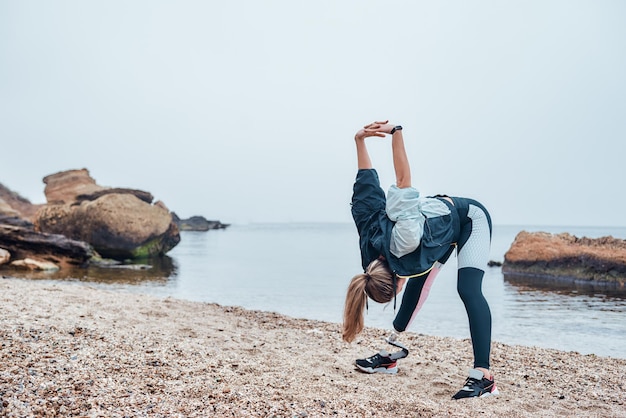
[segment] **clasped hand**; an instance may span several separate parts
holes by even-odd
[[[355,134],[355,139],[359,140],[374,136],[380,137],[384,137],[386,134],[390,134],[395,125],[387,123],[390,121],[387,120],[383,121],[377,121],[366,125]]]

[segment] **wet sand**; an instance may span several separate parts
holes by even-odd
[[[291,318],[279,314],[109,290],[90,285],[46,282],[6,278],[0,280],[2,311],[0,318],[0,417],[61,416],[115,417],[120,416],[183,417],[389,417],[446,416],[559,417],[563,416],[626,417],[626,360],[493,342],[492,367],[501,396],[457,401],[449,399],[463,384],[471,358],[470,341],[405,333],[400,340],[411,348],[411,356],[399,362],[398,375],[369,375],[354,370],[353,361],[391,347],[382,341],[386,331],[369,328],[352,344],[342,342],[339,324]]]

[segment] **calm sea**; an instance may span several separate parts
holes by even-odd
[[[241,306],[245,308],[277,312],[294,317],[341,322],[346,287],[351,277],[360,271],[357,235],[353,224],[253,224],[232,226],[227,229],[204,232],[182,232],[182,242],[154,269],[137,271],[91,269],[64,276],[48,276],[38,278],[87,281],[111,289],[119,289],[189,300]],[[509,344],[530,345],[589,354],[626,358],[626,294],[613,293],[609,289],[551,285],[543,286],[504,279],[500,267],[488,268],[483,284],[484,293],[490,304],[493,317],[493,340]],[[461,301],[456,292],[456,259],[452,256],[433,285],[429,298],[409,330],[416,333],[463,338],[469,337],[467,318]],[[527,226],[495,226],[490,260],[501,261],[519,231],[568,232],[577,236],[597,237],[610,235],[626,240],[626,228],[537,227]],[[389,329],[394,316],[393,306],[370,303],[365,325]]]

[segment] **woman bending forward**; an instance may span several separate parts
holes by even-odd
[[[454,395],[453,399],[488,396],[499,394],[490,370],[491,316],[489,306],[482,293],[482,281],[489,256],[492,226],[490,216],[484,206],[472,199],[439,195],[432,197],[421,197],[411,183],[411,172],[404,145],[402,127],[383,121],[369,124],[355,134],[358,169],[352,197],[352,215],[358,231],[362,265],[364,272],[353,277],[348,288],[344,310],[343,339],[350,343],[364,328],[363,312],[368,298],[380,303],[391,302],[406,284],[400,307],[393,322],[393,330],[387,341],[404,349],[391,355],[384,350],[368,358],[356,360],[357,369],[370,373],[397,373],[397,360],[408,355],[408,349],[396,341],[397,335],[407,329],[426,299],[432,282],[456,247],[458,266],[457,290],[465,306],[468,317],[474,357],[473,366],[462,388]],[[369,137],[384,137],[390,134],[396,184],[391,186],[386,196],[380,185],[378,175],[371,162],[365,141]]]

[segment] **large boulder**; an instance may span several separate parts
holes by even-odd
[[[59,173],[45,177],[47,205],[38,211],[35,221],[35,228],[42,232],[65,235],[70,238],[87,242],[102,256],[119,260],[143,258],[165,254],[180,242],[180,234],[169,210],[160,202],[151,205],[152,195],[146,192],[131,189],[107,188],[97,185],[86,169]]]
[[[605,237],[594,239],[584,237],[580,238],[567,233],[553,234],[542,232],[530,232],[522,231],[516,237],[510,248],[505,255],[502,269],[505,276],[510,275],[517,275],[574,280],[578,281],[611,283],[623,287],[626,283],[626,241],[610,237]]]

